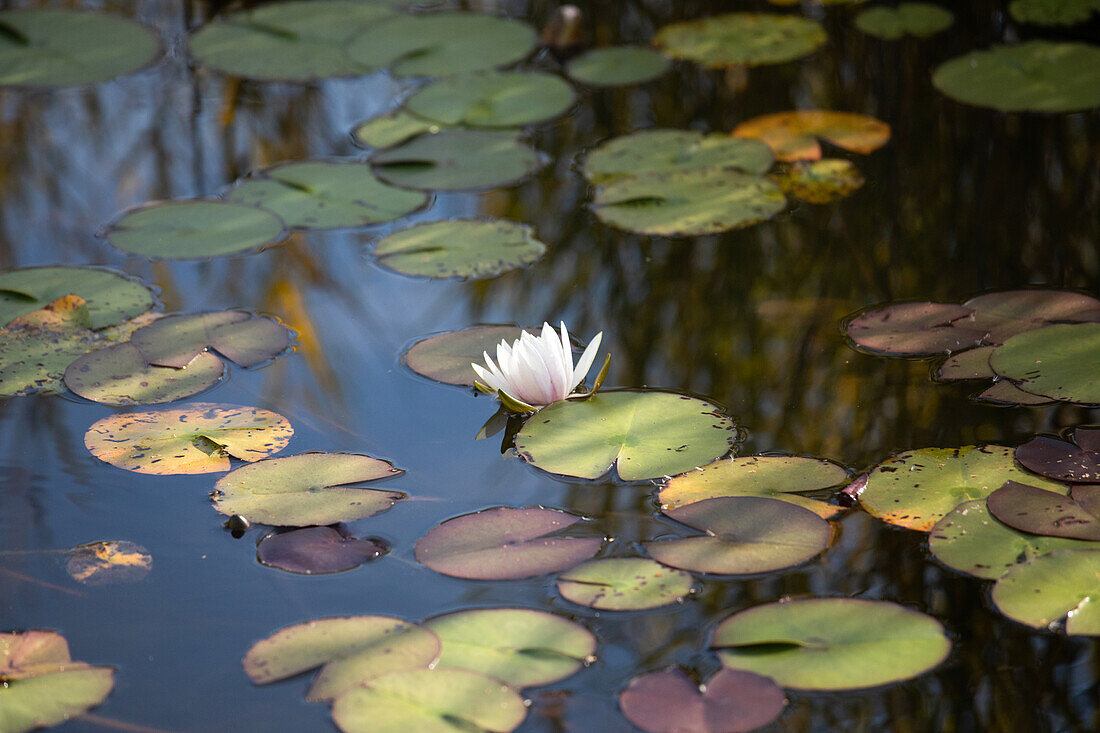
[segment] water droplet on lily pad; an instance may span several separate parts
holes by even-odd
[[[1042,629],[1064,619],[1066,633],[1070,635],[1100,636],[1100,610],[1096,599],[1100,598],[1100,550],[1064,549],[1033,558],[1010,569],[997,581],[992,590],[992,602],[1003,615],[1032,627]]]
[[[1038,436],[1016,448],[1015,456],[1017,461],[1028,470],[1055,480],[1073,483],[1100,483],[1100,451],[1090,448],[1081,447],[1073,443],[1044,436]],[[1079,428],[1074,436],[1076,441],[1078,434],[1088,434]]]
[[[538,152],[520,141],[511,133],[483,131],[445,130],[435,134],[421,135],[402,145],[376,153],[370,160],[377,176],[387,182],[413,189],[459,191],[497,188],[512,185],[537,172],[543,166],[543,159]]]
[[[514,128],[547,121],[566,113],[575,103],[575,94],[571,86],[559,77],[542,72],[482,72],[445,77],[422,87],[406,101],[407,110],[419,117],[448,127],[499,128]]]
[[[71,294],[77,295],[85,301],[92,330],[114,325],[148,312],[157,303],[151,288],[138,279],[116,270],[96,267],[45,266],[15,269],[0,273],[0,325],[5,325],[15,318],[41,308],[63,296]]]
[[[732,133],[733,137],[758,139],[767,144],[779,161],[816,160],[822,158],[822,151],[818,138],[849,152],[868,154],[880,148],[888,142],[891,136],[891,129],[889,125],[872,117],[848,112],[825,110],[800,110],[787,112],[773,113],[753,118],[737,126]]]
[[[628,611],[653,609],[677,602],[692,592],[693,578],[687,573],[645,558],[623,557],[591,560],[559,575],[557,581],[557,588],[562,597],[577,604],[600,610]]]
[[[284,223],[273,213],[250,206],[210,200],[178,200],[147,204],[127,212],[105,228],[105,235],[112,245],[124,251],[153,258],[178,259],[202,258],[246,252],[281,241],[286,235]]]
[[[644,83],[660,77],[667,72],[670,66],[669,59],[657,51],[641,46],[614,46],[592,50],[578,56],[568,62],[565,68],[567,75],[574,80],[583,84],[601,87],[622,86]]]
[[[260,542],[257,549],[257,559],[264,565],[297,574],[329,574],[347,571],[387,554],[389,550],[389,545],[377,539],[355,538],[340,526],[310,526],[266,535]]]
[[[754,66],[787,62],[810,54],[826,42],[827,36],[823,27],[817,22],[796,16],[764,13],[730,13],[667,25],[660,29],[653,40],[654,44],[673,57],[688,60],[710,67],[722,67],[736,65]]]
[[[786,704],[784,692],[770,678],[739,670],[721,669],[705,682],[704,691],[678,667],[634,677],[618,699],[624,715],[633,723],[648,733],[746,733],[771,723],[781,714]]]
[[[94,586],[121,583],[132,583],[142,581],[152,569],[153,560],[147,549],[132,542],[111,540],[96,542],[75,547],[67,551],[66,572],[75,580],[83,584]]]
[[[904,2],[895,7],[876,6],[860,12],[855,18],[855,26],[864,33],[885,40],[897,40],[909,35],[919,38],[927,38],[949,28],[954,22],[954,15],[944,8],[933,4],[917,2]]]

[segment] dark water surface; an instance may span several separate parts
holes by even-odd
[[[487,281],[426,281],[383,271],[366,256],[371,241],[409,221],[363,231],[305,234],[259,254],[206,261],[153,262],[112,249],[94,233],[124,208],[154,199],[206,195],[262,165],[315,157],[363,156],[348,137],[354,123],[392,107],[414,84],[377,76],[300,85],[240,82],[188,68],[182,34],[212,9],[173,0],[91,4],[141,19],[158,29],[169,47],[166,60],[136,75],[82,89],[0,92],[0,268],[57,263],[112,265],[156,283],[168,312],[240,307],[276,314],[299,333],[299,350],[261,370],[240,370],[201,400],[265,407],[287,416],[297,431],[286,453],[340,449],[388,458],[408,473],[384,485],[414,497],[382,515],[351,524],[357,535],[381,536],[394,545],[391,555],[345,574],[303,578],[259,565],[254,554],[260,528],[233,540],[207,499],[217,475],[161,477],[130,473],[97,461],[83,447],[84,430],[113,409],[53,396],[13,398],[0,404],[0,552],[0,591],[0,629],[51,628],[67,636],[76,659],[117,666],[116,689],[95,714],[162,731],[332,730],[328,706],[303,701],[309,676],[254,688],[239,663],[248,646],[282,626],[324,616],[377,613],[417,620],[461,607],[519,605],[557,611],[581,622],[599,637],[598,662],[570,678],[530,694],[533,709],[521,731],[631,731],[614,706],[617,693],[633,675],[679,662],[707,674],[720,666],[705,646],[715,624],[735,611],[784,597],[845,596],[892,600],[934,615],[956,643],[950,659],[931,674],[881,690],[820,694],[794,693],[775,730],[1085,731],[1100,728],[1100,665],[1094,641],[1030,631],[990,609],[986,583],[947,571],[928,556],[919,533],[893,529],[860,512],[845,516],[838,544],[811,564],[766,578],[703,582],[684,604],[642,613],[598,613],[561,600],[549,578],[497,583],[449,579],[415,563],[412,543],[440,521],[487,506],[543,504],[591,516],[611,538],[604,555],[636,554],[635,542],[669,530],[657,520],[652,486],[558,481],[500,453],[498,440],[473,441],[495,404],[418,378],[398,363],[406,344],[426,334],[488,322],[565,322],[582,338],[601,330],[613,360],[608,385],[672,387],[722,403],[748,433],[742,454],[775,451],[824,456],[862,472],[898,450],[988,442],[1015,445],[1036,433],[1098,419],[1080,407],[1000,408],[969,401],[967,385],[933,385],[926,362],[876,359],[850,350],[836,325],[840,317],[866,305],[903,298],[959,302],[979,292],[1042,284],[1097,293],[1100,282],[1100,127],[1096,113],[1059,115],[1006,114],[962,106],[931,88],[931,68],[959,53],[1026,36],[995,2],[955,3],[956,26],[926,41],[881,42],[853,30],[850,8],[803,7],[830,31],[827,48],[801,61],[734,74],[682,64],[652,85],[583,93],[573,116],[532,131],[532,141],[554,161],[536,177],[514,188],[483,194],[442,194],[413,221],[486,214],[532,223],[550,251],[534,266]],[[795,204],[773,221],[721,236],[674,240],[630,235],[601,225],[586,208],[587,184],[576,171],[579,154],[601,140],[650,126],[726,131],[754,115],[796,108],[845,110],[876,116],[893,126],[892,142],[871,156],[852,156],[868,183],[836,205]],[[666,22],[758,6],[756,2],[581,2],[597,42],[647,41]],[[63,548],[104,539],[127,539],[150,549],[154,570],[141,584],[83,587],[68,579],[58,555],[18,552]],[[556,2],[461,3],[545,24]],[[105,730],[85,719],[64,725],[65,732]],[[1096,35],[1094,25],[1045,35]]]

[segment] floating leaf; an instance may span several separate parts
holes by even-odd
[[[211,387],[223,378],[226,369],[220,358],[211,353],[200,353],[182,369],[148,365],[140,350],[131,343],[123,343],[86,354],[73,361],[64,372],[64,384],[74,393],[92,401],[113,406],[166,403],[192,396]]]
[[[470,669],[489,675],[517,688],[546,685],[568,677],[589,661],[596,649],[596,639],[587,629],[561,616],[533,609],[519,608],[481,608],[451,613],[429,619],[423,624],[441,638],[442,648],[438,669]]]
[[[74,580],[87,585],[103,585],[119,583],[131,583],[143,580],[152,569],[153,559],[146,548],[129,541],[101,541],[70,548],[65,570]]]
[[[1094,541],[1100,541],[1100,520],[1064,494],[1041,489],[1014,481],[1008,481],[987,498],[988,511],[1001,522],[1015,529],[1035,535]]]
[[[439,334],[416,342],[401,357],[406,366],[416,373],[438,382],[472,387],[476,376],[470,365],[474,363],[481,363],[485,352],[495,353],[495,348],[502,340],[510,343],[519,337],[524,329],[514,326],[477,326],[466,329]]]
[[[194,200],[179,200],[153,203],[128,211],[106,228],[105,233],[109,243],[124,251],[153,258],[182,259],[203,258],[249,251],[281,241],[286,234],[283,222],[274,214],[254,207],[218,201]]]
[[[392,147],[419,135],[430,132],[437,132],[442,128],[439,124],[425,120],[404,110],[396,111],[368,119],[358,124],[352,132],[354,141],[362,146],[379,149]]]
[[[928,616],[889,602],[842,598],[814,598],[756,606],[729,617],[716,628],[711,644],[726,667],[749,671],[773,678],[782,688],[810,690],[841,690],[867,688],[912,678],[931,670],[948,656],[951,644],[939,622]]]
[[[228,191],[224,199],[231,203],[259,207],[275,213],[290,227],[298,229],[316,229],[360,227],[399,219],[427,204],[427,194],[390,186],[378,180],[369,166],[361,162],[341,161],[304,161],[280,165],[255,172]]]
[[[85,301],[92,329],[99,329],[118,324],[147,312],[155,306],[155,299],[148,286],[137,279],[118,271],[104,268],[49,266],[16,269],[0,273],[0,325],[5,325],[15,318],[35,311],[66,295],[75,294]]]
[[[536,151],[516,139],[513,134],[501,132],[446,130],[436,134],[419,136],[400,146],[377,153],[370,160],[378,177],[396,185],[425,190],[469,190],[498,188],[514,184],[539,170],[544,162]]]
[[[940,365],[936,373],[936,378],[942,381],[995,378],[996,375],[989,363],[989,357],[995,346],[983,346],[966,350],[953,354],[945,359]]]
[[[777,499],[741,496],[706,499],[675,509],[666,509],[665,514],[683,524],[702,531],[707,535],[675,539],[664,539],[645,543],[646,551],[659,563],[694,572],[724,574],[749,574],[769,572],[791,567],[807,561],[824,551],[829,544],[831,531],[829,523],[810,510]]]
[[[646,47],[636,46],[614,46],[589,51],[569,61],[565,69],[568,76],[574,80],[587,85],[605,87],[630,85],[644,83],[660,77],[668,71],[670,62],[664,55]]]
[[[719,168],[736,170],[747,173],[763,173],[771,167],[774,159],[769,148],[758,141],[737,139],[721,134],[708,134],[687,130],[653,129],[639,131],[607,141],[586,155],[582,174],[592,182],[598,184],[649,174],[687,173]]]
[[[99,347],[99,337],[89,329],[90,319],[84,301],[77,295],[68,295],[60,298],[45,307],[14,319],[0,331],[0,395],[22,395],[41,390],[57,391],[66,368],[74,359]]]
[[[900,303],[872,308],[858,313],[847,322],[845,331],[856,347],[879,355],[896,356],[930,356],[969,348],[979,344],[984,332],[951,323],[970,315],[972,310],[959,305],[925,302]]]
[[[441,643],[435,634],[416,624],[385,616],[367,615],[350,617],[335,617],[309,621],[286,627],[253,645],[246,654],[243,661],[245,672],[255,684],[266,684],[291,677],[317,667],[322,667],[306,697],[312,701],[331,700],[369,679],[397,671],[427,668],[437,660]]]
[[[1017,22],[1044,25],[1072,25],[1088,21],[1093,13],[1100,13],[1100,1],[1096,0],[1014,0],[1009,5],[1009,12]]]
[[[641,610],[655,608],[679,601],[692,592],[693,578],[688,573],[666,567],[650,559],[625,557],[591,560],[558,576],[557,588],[562,597],[577,604],[601,610]]]
[[[138,348],[146,361],[152,365],[181,368],[189,366],[209,348],[243,367],[250,367],[273,359],[289,347],[293,334],[274,317],[258,315],[243,311],[221,311],[195,314],[176,314],[164,317],[136,331],[131,338],[131,343]]]
[[[282,415],[258,408],[206,403],[195,403],[183,409],[147,411],[112,414],[94,423],[85,434],[85,445],[92,454],[104,462],[135,472],[160,475],[222,472],[230,470],[230,456],[252,463],[285,448],[294,432],[290,424]]]
[[[0,13],[0,27],[6,30],[0,34],[0,86],[70,86],[105,81],[134,72],[153,63],[161,54],[160,42],[154,32],[135,21],[101,13],[70,10],[41,9],[37,10],[10,10]]]
[[[262,564],[289,572],[301,574],[325,574],[343,572],[385,555],[389,550],[389,546],[379,540],[354,538],[340,529],[328,526],[310,526],[285,532],[273,533],[263,538],[258,545],[257,558]]]
[[[837,147],[855,153],[868,154],[882,147],[890,140],[891,130],[889,125],[872,117],[846,112],[823,110],[803,110],[768,114],[754,118],[738,125],[731,135],[741,138],[759,139],[768,145],[779,161],[816,160],[823,157],[819,138]]]
[[[1092,109],[1100,104],[1100,48],[1082,43],[1061,43],[1042,40],[1034,40],[1011,46],[995,46],[987,50],[975,51],[948,61],[938,67],[933,74],[933,85],[949,97],[968,104],[1006,111],[1028,111],[1060,113]]]
[[[520,127],[550,120],[567,112],[575,102],[575,94],[571,86],[559,77],[550,74],[535,72],[482,72],[446,77],[424,86],[407,100],[406,106],[410,112],[422,118],[448,126],[464,126],[482,128],[505,128]]]
[[[763,13],[730,13],[665,26],[659,30],[653,42],[674,58],[686,59],[709,67],[744,65],[752,66],[787,62],[810,54],[826,42],[827,36],[822,26],[816,22],[795,16]]]
[[[1035,628],[1044,628],[1064,618],[1066,633],[1072,635],[1100,636],[1100,608],[1096,607],[1100,595],[1100,550],[1076,550],[1064,549],[1033,558],[1012,568],[999,579],[992,589],[992,599],[999,611],[1009,618]]]
[[[599,478],[615,467],[622,480],[635,481],[679,474],[710,462],[729,451],[734,424],[712,404],[674,393],[621,391],[611,392],[604,391],[584,401],[563,401],[548,406],[529,419],[516,437],[516,447],[522,457],[537,467],[552,473],[591,479]]]
[[[784,693],[771,679],[749,672],[721,669],[704,684],[704,693],[679,667],[634,677],[618,699],[624,715],[638,727],[650,733],[744,733],[764,726],[778,718],[786,704]]]
[[[1005,405],[1043,405],[1052,404],[1055,400],[1047,397],[1035,395],[1022,390],[1007,379],[999,379],[988,388],[976,396],[976,400]]]
[[[965,302],[962,306],[975,311],[965,322],[967,328],[985,331],[984,342],[992,344],[1003,344],[1009,337],[1055,323],[1080,323],[1100,321],[1100,301],[1090,296],[1070,291],[1034,289],[994,292],[975,297]]]
[[[824,159],[806,163],[798,162],[784,166],[768,177],[778,183],[784,193],[789,197],[815,204],[828,204],[849,196],[863,185],[865,180],[857,168],[849,161],[842,159]]]
[[[422,223],[393,233],[376,242],[373,254],[383,266],[404,274],[439,279],[458,277],[483,278],[492,277],[529,264],[539,259],[545,251],[545,245],[537,239],[532,226],[502,219],[487,220],[453,220]]]
[[[861,504],[866,511],[888,523],[920,531],[929,531],[933,525],[964,501],[983,499],[1009,481],[1017,481],[1064,493],[1064,486],[1021,471],[1014,464],[1013,448],[993,445],[952,448],[927,448],[899,453],[880,464],[871,472],[867,485],[860,497]]]
[[[1062,401],[1092,404],[1100,404],[1100,375],[1094,367],[1100,358],[1100,323],[1052,325],[1019,334],[1008,339],[990,355],[990,364],[997,374],[1012,380],[1024,391]]]
[[[598,537],[547,536],[565,529],[580,521],[580,517],[557,510],[539,507],[517,509],[500,507],[450,519],[432,529],[416,543],[415,553],[417,561],[438,572],[460,578],[491,580],[519,579],[555,572],[574,566],[593,556],[601,547],[602,539]]]
[[[365,488],[352,485],[404,474],[386,461],[359,454],[335,453],[305,453],[293,456],[267,459],[239,468],[222,477],[214,486],[213,501],[215,509],[227,516],[239,515],[255,523],[283,526],[324,525],[361,519],[385,511],[406,497],[403,493]]]
[[[1083,448],[1068,442],[1043,436],[1038,436],[1016,448],[1016,460],[1028,470],[1055,480],[1076,483],[1100,483],[1100,451]],[[1085,431],[1078,427],[1076,437]]]
[[[897,40],[907,35],[924,39],[949,28],[954,22],[954,17],[951,12],[939,6],[920,2],[904,2],[894,8],[878,6],[860,12],[855,18],[855,26],[864,33],[885,40]]]

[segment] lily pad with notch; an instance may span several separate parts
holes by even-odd
[[[255,207],[213,200],[174,200],[148,204],[130,210],[106,227],[104,233],[110,244],[123,251],[152,258],[181,259],[204,258],[246,252],[279,242],[286,237],[285,225],[275,214]]]
[[[1100,607],[1097,602],[1100,597],[1100,550],[1063,549],[1033,558],[1012,568],[999,579],[992,589],[992,601],[1000,612],[1011,619],[1035,628],[1046,628],[1064,619],[1066,633],[1070,635],[1100,636]]]
[[[199,354],[183,368],[156,366],[147,363],[141,351],[131,343],[127,342],[94,351],[79,357],[68,366],[64,373],[64,385],[74,393],[91,401],[113,406],[167,403],[199,394],[220,382],[226,372],[225,365],[216,355],[204,352]]]
[[[1100,541],[1100,519],[1073,499],[1062,493],[1049,491],[1014,481],[1008,481],[987,498],[988,511],[1001,522],[1017,530],[1035,535],[1092,541]],[[1082,487],[1087,492],[1091,487]]]
[[[863,33],[885,40],[899,40],[907,35],[922,39],[930,37],[947,29],[954,23],[954,15],[944,7],[922,2],[904,2],[895,7],[876,6],[860,12],[854,19],[856,27]]]
[[[115,325],[148,312],[156,305],[155,297],[149,286],[137,278],[113,269],[92,267],[44,266],[15,269],[0,273],[0,325],[5,325],[14,319],[39,309],[66,295],[75,294],[85,301],[91,329],[96,330]]]
[[[666,56],[652,49],[641,46],[623,45],[590,50],[570,60],[565,67],[566,74],[575,81],[591,86],[609,87],[639,84],[651,81],[665,74],[670,69],[670,61]]]
[[[150,365],[180,368],[187,367],[210,349],[242,367],[250,367],[271,360],[289,348],[294,333],[273,317],[255,314],[245,311],[232,310],[192,314],[175,314],[164,317],[134,332],[130,340]]]
[[[1051,398],[1026,392],[1009,380],[1001,378],[996,380],[993,384],[974,397],[976,400],[993,404],[1018,406],[1022,405],[1033,406],[1053,404],[1057,401]]]
[[[647,733],[746,733],[769,724],[779,717],[786,704],[784,692],[769,678],[741,670],[722,669],[710,677],[703,686],[703,690],[678,667],[635,676],[620,694],[619,702],[625,717]]]
[[[361,146],[376,149],[384,149],[398,145],[422,134],[439,132],[444,126],[421,118],[403,109],[399,109],[392,112],[370,118],[358,124],[352,131],[353,141]]]
[[[375,258],[384,267],[407,275],[428,277],[436,279],[493,277],[535,262],[544,254],[546,246],[535,237],[533,226],[502,219],[484,220],[464,219],[421,223],[388,235],[377,242],[373,251]]]
[[[997,374],[1013,381],[1016,386],[1027,392],[1060,401],[1088,404],[1100,404],[1100,374],[1095,367],[1100,359],[1100,323],[1080,323],[1076,324],[1055,324],[1018,334],[1008,339],[990,355],[990,364]]]
[[[377,177],[389,183],[414,189],[455,191],[499,188],[512,185],[537,172],[545,164],[539,153],[516,138],[513,133],[464,130],[445,130],[435,134],[421,135],[400,146],[378,152],[370,160]]]
[[[650,174],[688,173],[708,169],[727,169],[754,174],[762,174],[772,167],[774,159],[770,149],[760,141],[737,139],[723,134],[707,134],[693,130],[647,129],[614,138],[603,143],[586,155],[583,168],[583,175],[593,183],[600,184]]]
[[[556,584],[559,593],[566,599],[577,604],[599,610],[632,611],[652,609],[678,602],[693,592],[693,577],[682,570],[669,568],[653,560],[633,557],[617,557],[591,560],[559,575]]]
[[[1100,483],[1100,441],[1097,436],[1100,435],[1100,429],[1077,427],[1073,434],[1074,443],[1043,436],[1038,436],[1016,448],[1016,460],[1028,470],[1055,480],[1071,483]]]
[[[671,57],[695,62],[713,68],[741,65],[754,66],[788,62],[813,53],[827,41],[827,33],[818,22],[796,16],[767,13],[730,13],[677,23],[661,28],[652,41]]]
[[[74,547],[67,551],[66,572],[75,580],[83,584],[94,586],[122,583],[132,583],[141,581],[149,574],[153,565],[153,559],[146,548],[133,542],[112,540],[95,542]]]
[[[1008,339],[1018,334],[1056,323],[1079,323],[1100,322],[1100,300],[1088,295],[1071,291],[1039,289],[1000,291],[977,296],[963,303],[963,307],[969,308],[975,312],[964,322],[968,328],[986,331],[982,342],[990,344],[1002,344]]]
[[[894,303],[865,309],[848,318],[844,326],[845,332],[855,347],[878,355],[919,357],[940,355],[974,347],[981,342],[984,331],[954,324],[960,319],[964,319],[972,313],[971,309],[959,305],[929,302]]]
[[[829,204],[847,197],[863,186],[865,180],[860,172],[850,161],[842,159],[823,159],[809,162],[797,162],[783,166],[769,175],[770,179],[776,182],[788,197],[814,204]]]
[[[516,128],[547,121],[563,115],[575,104],[576,96],[572,87],[558,76],[540,72],[482,72],[444,77],[422,87],[406,101],[406,108],[412,113],[426,120],[450,127],[493,128]]]
[[[422,339],[413,344],[402,356],[402,362],[414,372],[431,380],[454,385],[472,387],[477,376],[471,367],[471,363],[481,363],[485,352],[495,352],[496,347],[501,341],[514,342],[524,330],[516,326],[494,325],[490,326],[476,326],[456,331],[443,333]]]
[[[389,545],[380,539],[354,538],[342,525],[330,526],[311,526],[274,532],[262,538],[257,547],[257,558],[261,564],[296,574],[328,574],[344,572],[381,557],[389,552]]]
[[[891,137],[891,129],[888,124],[872,117],[855,113],[827,110],[800,110],[768,114],[753,118],[737,126],[732,133],[734,137],[760,140],[767,144],[778,161],[817,160],[823,157],[819,139],[849,152],[869,154],[885,145]]]

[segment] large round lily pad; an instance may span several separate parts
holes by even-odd
[[[1100,359],[1100,323],[1081,323],[1052,325],[1019,334],[1008,339],[990,355],[990,364],[997,374],[1012,380],[1025,391],[1057,400],[1090,404],[1100,404],[1100,372],[1095,368]]]
[[[67,367],[64,374],[65,385],[76,394],[101,404],[116,406],[166,403],[192,396],[212,387],[222,379],[226,371],[223,362],[215,354],[200,353],[183,368],[162,367],[148,364],[141,351],[131,343],[127,342],[91,352],[78,358]]]
[[[230,470],[230,457],[250,462],[260,460],[285,448],[294,432],[290,424],[282,415],[258,408],[195,402],[184,409],[156,410],[113,414],[99,420],[90,427],[85,436],[85,445],[92,454],[104,462],[135,472],[160,475],[222,472]]]
[[[662,54],[649,48],[638,46],[615,46],[591,50],[569,61],[566,67],[566,72],[570,78],[583,84],[602,87],[631,85],[650,81],[663,75],[668,71],[670,64],[669,59]]]
[[[770,149],[759,141],[734,138],[720,134],[706,134],[692,130],[649,129],[618,137],[604,143],[586,155],[582,174],[594,183],[599,184],[640,175],[682,173],[714,168],[726,168],[748,173],[764,173],[771,167],[774,159]]]
[[[117,324],[147,312],[155,306],[155,298],[149,287],[136,278],[115,270],[93,267],[46,266],[16,269],[0,273],[0,326],[5,325],[15,318],[39,309],[63,296],[71,294],[77,295],[85,301],[92,329],[99,329]]]
[[[1100,597],[1100,550],[1082,550],[1064,549],[1033,558],[1010,569],[993,587],[992,600],[1001,613],[1019,622],[1035,628],[1044,628],[1065,618],[1065,631],[1071,635],[1100,636],[1100,607],[1097,602]]]
[[[1004,446],[986,445],[955,448],[928,448],[902,452],[879,464],[870,474],[866,487],[860,496],[860,503],[866,511],[888,523],[920,531],[927,531],[957,506],[966,501],[985,498],[1009,481],[1018,481],[1065,494],[1065,486],[1022,471],[1015,466],[1013,449]]]
[[[305,453],[293,456],[267,459],[237,469],[222,477],[214,486],[213,501],[215,509],[228,516],[240,515],[252,522],[281,526],[324,525],[361,519],[386,510],[406,497],[404,493],[366,488],[353,485],[404,474],[386,461],[359,454],[335,453]]]
[[[203,258],[251,251],[282,240],[286,235],[284,223],[273,213],[250,206],[210,200],[178,200],[150,204],[128,211],[107,227],[105,233],[109,243],[123,251],[154,258],[181,259]]]
[[[552,473],[591,479],[599,478],[615,467],[622,480],[633,481],[675,475],[708,463],[729,451],[734,424],[712,404],[674,393],[617,391],[602,392],[584,401],[564,401],[548,406],[529,419],[516,437],[516,447],[522,457],[537,467]]]
[[[1100,519],[1062,493],[1045,490],[1010,480],[987,497],[987,506],[990,513],[1003,523],[1015,529],[1034,535],[1096,541],[1100,541]]]
[[[860,12],[855,18],[855,25],[863,33],[886,40],[897,40],[907,35],[924,39],[949,28],[954,22],[954,15],[944,8],[936,5],[920,2],[904,2],[895,7],[876,6]]]
[[[695,572],[722,574],[749,574],[769,572],[794,566],[807,561],[824,551],[830,542],[831,531],[829,523],[810,510],[777,499],[744,496],[714,498],[695,502],[679,508],[665,510],[665,514],[681,523],[702,531],[706,535],[675,539],[664,539],[645,543],[646,551],[656,560],[666,565]]]
[[[561,536],[556,534],[580,521],[580,517],[559,510],[540,507],[516,508],[500,507],[450,519],[432,529],[415,544],[415,555],[417,560],[435,571],[460,578],[502,580],[530,577],[559,571],[574,566],[596,554],[602,545],[602,538]]]
[[[480,278],[492,277],[529,264],[539,259],[545,251],[545,245],[537,239],[532,226],[502,219],[487,220],[454,220],[422,223],[393,233],[379,240],[374,247],[374,254],[381,265],[404,274],[439,279],[459,277]]]
[[[136,71],[154,62],[161,54],[161,45],[155,33],[135,21],[101,13],[56,9],[10,10],[0,13],[0,86],[69,86],[105,81]]]
[[[561,616],[533,609],[519,608],[481,608],[445,614],[425,621],[424,625],[438,635],[442,643],[441,658],[436,668],[474,670],[494,677],[518,688],[545,685],[566,678],[591,661],[596,649],[596,639],[587,629]]]
[[[449,384],[472,387],[477,376],[471,367],[471,363],[482,363],[484,352],[492,352],[501,341],[514,342],[524,330],[516,326],[475,326],[470,328],[440,334],[417,341],[403,355],[402,360],[409,369],[432,380]]]
[[[542,72],[484,72],[445,77],[423,87],[406,101],[407,110],[419,117],[445,125],[481,128],[514,128],[546,121],[564,114],[575,103],[575,94],[571,86],[559,77]]]
[[[1044,436],[1038,436],[1016,448],[1016,460],[1028,470],[1058,481],[1074,483],[1100,483],[1100,450],[1084,441],[1079,436],[1088,432],[1078,428],[1073,436],[1080,442],[1084,442],[1086,447]]]
[[[164,317],[134,332],[130,340],[149,364],[180,368],[188,367],[208,349],[212,349],[242,367],[250,367],[273,359],[289,347],[293,333],[273,317],[235,310],[192,314],[175,314]]]
[[[341,527],[323,526],[311,526],[269,534],[260,541],[257,550],[257,558],[262,564],[292,573],[312,575],[344,572],[381,557],[390,551],[388,544],[379,540],[353,537]]]
[[[889,125],[872,117],[848,112],[825,110],[800,110],[768,114],[751,119],[737,126],[732,133],[734,137],[758,139],[766,143],[780,161],[815,160],[822,158],[822,150],[818,138],[824,140],[837,147],[855,153],[868,154],[885,145],[891,137],[891,129]]]
[[[22,395],[40,391],[58,391],[61,387],[61,380],[67,366],[78,357],[104,345],[96,333],[90,330],[90,320],[84,301],[77,295],[68,295],[60,298],[43,308],[16,318],[0,331],[0,395]]]
[[[91,543],[71,548],[67,551],[66,572],[76,581],[86,585],[96,586],[123,583],[134,583],[143,580],[152,569],[153,559],[146,548],[129,541],[110,540]]]
[[[889,602],[842,598],[816,598],[757,606],[731,616],[716,628],[711,644],[725,666],[771,677],[784,689],[837,690],[868,688],[915,677],[935,667],[948,656],[951,644],[939,622],[928,616]]]
[[[634,677],[618,699],[624,715],[633,723],[648,733],[745,733],[765,726],[781,714],[786,704],[784,693],[770,678],[738,670],[722,669],[705,682],[704,693],[679,667]]]
[[[1088,295],[1071,291],[1040,289],[1000,291],[977,296],[963,303],[963,307],[969,308],[975,312],[966,322],[968,328],[985,331],[984,342],[992,344],[1001,344],[1014,335],[1055,323],[1077,323],[1100,322],[1100,300]]]
[[[363,147],[382,149],[397,145],[419,135],[430,132],[438,132],[443,126],[416,116],[403,109],[399,109],[392,112],[370,118],[358,124],[352,131],[353,141]]]
[[[419,136],[400,146],[376,153],[370,161],[378,177],[396,185],[425,190],[471,190],[496,188],[514,184],[539,170],[544,160],[536,151],[518,140],[511,133],[482,131],[446,130],[436,134]]]
[[[577,604],[600,610],[642,610],[655,608],[677,602],[692,592],[693,578],[688,573],[666,567],[652,560],[643,558],[624,557],[591,560],[558,576],[557,588],[562,597]]]
[[[891,356],[930,356],[970,348],[980,343],[985,331],[970,328],[966,325],[953,325],[957,320],[964,319],[972,313],[971,309],[959,305],[928,302],[915,302],[877,306],[857,313],[846,322],[845,331],[855,347],[877,354]]]
[[[1035,40],[1011,46],[995,46],[987,50],[975,51],[940,65],[933,74],[933,85],[946,95],[964,103],[1006,111],[1029,111],[1057,113],[1092,109],[1100,105],[1100,48],[1088,44]]]
[[[227,202],[258,207],[274,212],[292,229],[352,228],[396,220],[424,206],[428,200],[427,194],[387,185],[376,178],[369,166],[361,162],[339,161],[306,161],[281,165],[255,172],[228,191],[225,197]]]
[[[826,42],[827,36],[822,26],[814,21],[795,16],[764,13],[729,13],[665,26],[659,30],[653,42],[671,56],[696,62],[709,67],[744,65],[752,66],[787,62],[810,54]]]

